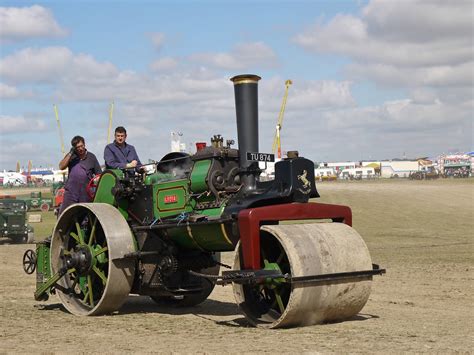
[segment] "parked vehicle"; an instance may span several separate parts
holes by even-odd
[[[315,177],[317,181],[334,181],[338,178],[337,177],[335,170],[332,168],[318,168],[314,170],[315,172]]]
[[[344,179],[357,180],[375,178],[375,173],[374,168],[370,167],[358,167],[356,168],[350,168],[342,170],[339,176],[340,178]]]
[[[30,196],[28,197],[20,197],[20,199],[25,201],[27,209],[28,210],[41,210],[42,212],[46,212],[50,210],[53,205],[53,200],[50,198],[44,198],[43,199],[42,194],[39,190],[35,192],[31,192]]]
[[[414,180],[426,180],[437,179],[441,176],[440,175],[437,169],[433,167],[427,167],[415,172],[410,173],[409,178],[409,179]]]
[[[0,201],[0,236],[9,238],[16,243],[33,243],[34,239],[34,229],[27,223],[26,214],[26,201],[9,198],[2,198]]]

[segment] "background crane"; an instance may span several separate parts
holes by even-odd
[[[109,114],[109,120],[107,136],[107,144],[111,143],[110,142],[110,134],[112,127],[112,122],[114,106],[114,101],[112,101],[110,105]]]
[[[286,80],[285,83],[285,91],[280,111],[277,124],[276,127],[275,135],[274,137],[272,151],[274,155],[277,151],[277,156],[280,160],[282,158],[281,153],[280,132],[281,131],[284,114],[285,109],[287,100],[289,87],[292,83],[292,81],[290,80]]]
[[[59,135],[60,139],[61,151],[64,157],[65,154],[65,150],[63,134],[59,119],[58,110],[56,105],[54,103],[53,107],[54,107],[55,116],[58,128]]]

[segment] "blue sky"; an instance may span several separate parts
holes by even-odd
[[[260,124],[260,152],[270,152],[286,79],[292,79],[282,133],[282,150],[300,150],[302,155],[317,161],[353,160],[429,156],[455,151],[472,151],[473,87],[473,4],[469,1],[455,1],[447,5],[442,1],[377,1],[142,1],[56,2],[2,1],[0,11],[0,169],[13,169],[18,161],[26,167],[28,159],[36,166],[56,166],[61,157],[53,104],[58,105],[66,145],[76,133],[85,137],[87,147],[101,159],[107,136],[108,111],[111,100],[115,102],[113,126],[124,125],[128,131],[128,141],[136,147],[142,160],[159,159],[170,150],[170,131],[183,132],[183,142],[190,146],[197,141],[207,141],[214,134],[236,139],[234,100],[230,77],[245,72],[262,76],[259,88]]]

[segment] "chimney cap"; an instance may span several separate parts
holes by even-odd
[[[230,80],[235,84],[233,85],[243,84],[247,84],[251,83],[256,85],[261,78],[260,76],[252,74],[241,74],[243,75],[239,75],[232,77]]]

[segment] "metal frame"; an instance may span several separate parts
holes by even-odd
[[[351,210],[348,206],[318,203],[289,203],[285,204],[246,209],[239,212],[238,219],[243,262],[242,269],[251,269],[256,270],[261,268],[260,263],[260,226],[271,221],[322,219],[331,219],[333,222],[344,223],[352,227],[352,214]]]

